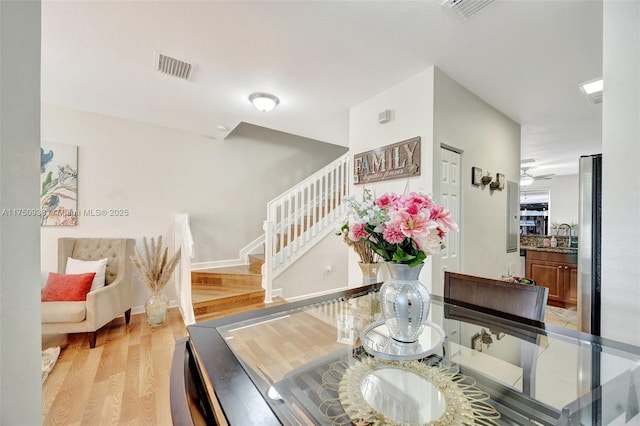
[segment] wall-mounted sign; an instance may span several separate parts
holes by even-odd
[[[369,151],[354,155],[354,184],[364,184],[368,183],[412,176],[419,176],[421,172],[420,165],[421,160],[420,137],[416,137],[407,140]]]

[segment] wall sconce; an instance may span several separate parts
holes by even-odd
[[[491,183],[493,179],[490,173],[491,172],[486,172],[488,173],[484,176],[483,176],[481,180],[482,184],[482,185],[486,185]]]
[[[505,332],[492,333],[491,330],[486,331],[483,327],[480,332],[472,336],[471,341],[471,348],[482,353],[484,344],[487,349],[494,343],[493,337],[495,337],[498,341],[505,337]]]
[[[472,184],[476,186],[484,186],[489,185],[491,190],[503,190],[505,183],[505,175],[500,173],[496,173],[496,178],[495,182],[490,172],[484,175],[482,169],[478,167],[472,167]]]
[[[505,178],[504,174],[498,173],[497,173],[495,181],[490,183],[490,188],[493,190],[502,190],[504,187],[505,182]]]

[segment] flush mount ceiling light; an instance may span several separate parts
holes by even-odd
[[[254,93],[249,96],[250,101],[257,109],[261,111],[266,112],[273,110],[279,103],[279,99],[275,96],[271,94],[258,92],[259,93]]]

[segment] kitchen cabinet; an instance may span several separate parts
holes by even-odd
[[[533,279],[539,285],[549,288],[548,305],[563,307],[563,308],[577,306],[577,295],[578,291],[577,284],[578,271],[577,266],[577,254],[573,253],[561,253],[546,251],[527,250],[526,257],[526,277]]]

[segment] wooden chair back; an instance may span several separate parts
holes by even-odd
[[[444,285],[444,293],[445,301],[453,303],[457,302],[482,307],[535,321],[543,322],[548,295],[548,288],[541,286],[519,284],[451,272],[445,272]]]
[[[446,302],[463,307],[469,305],[488,309],[497,314],[503,313],[510,314],[508,319],[523,322],[543,322],[548,295],[548,288],[535,285],[526,285],[449,272],[445,272],[444,287],[444,297]],[[494,332],[501,331],[521,339],[520,365],[523,369],[522,384],[523,394],[531,396],[535,396],[536,374],[536,360],[540,336],[537,332],[528,330],[520,327],[501,324],[489,318],[477,318],[457,306],[445,306],[445,317],[459,320],[487,327]]]

